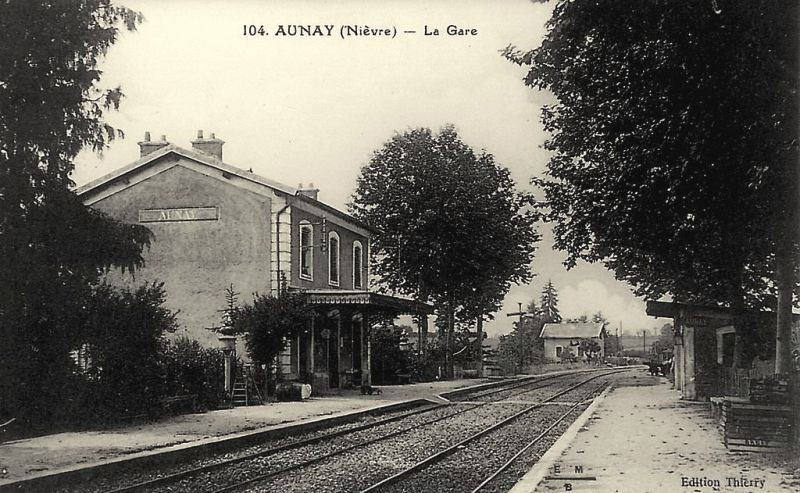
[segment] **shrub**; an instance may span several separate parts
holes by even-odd
[[[167,345],[162,360],[166,396],[179,396],[196,394],[198,398],[198,404],[202,410],[217,409],[227,399],[224,387],[224,356],[221,349],[203,347],[198,341],[182,336]]]
[[[86,304],[86,322],[83,328],[83,364],[81,370],[87,382],[86,403],[91,405],[87,418],[113,421],[116,417],[150,413],[164,394],[164,382],[161,363],[161,357],[167,344],[165,334],[174,331],[177,326],[174,313],[163,307],[165,296],[162,284],[154,283],[132,290],[128,289],[120,290],[106,284],[96,286]]]
[[[400,349],[402,342],[406,342],[406,337],[401,327],[393,326],[380,326],[372,329],[371,339],[372,349],[371,370],[374,383],[379,384],[395,384],[398,380],[397,373],[411,373],[411,353]]]

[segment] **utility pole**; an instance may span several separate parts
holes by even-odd
[[[508,317],[515,316],[519,316],[519,323],[518,328],[521,327],[523,320],[523,316],[528,313],[522,310],[522,303],[518,301],[518,312],[510,313],[507,314]]]
[[[646,335],[646,329],[643,329],[643,352],[645,357],[647,357],[648,353],[647,354]]]
[[[523,321],[523,317],[528,313],[522,310],[522,302],[518,302],[518,310],[517,312],[509,313],[507,315],[508,317],[517,316],[519,317],[518,327],[516,328],[521,329]],[[520,362],[520,369],[521,371],[521,367],[523,362]],[[533,351],[533,348],[530,348],[531,351]]]

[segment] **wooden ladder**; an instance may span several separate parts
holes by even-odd
[[[235,406],[247,406],[258,403],[259,404],[264,401],[255,382],[252,372],[252,365],[246,364],[242,369],[242,371],[237,373],[234,383],[232,395],[232,404]],[[251,386],[254,391],[254,396],[250,393]]]
[[[232,404],[235,406],[245,406],[249,405],[249,395],[247,382],[247,378],[237,374],[236,378],[234,382],[233,390],[232,395]]]

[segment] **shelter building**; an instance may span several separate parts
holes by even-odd
[[[574,357],[582,358],[584,355],[583,350],[580,346],[581,340],[586,339],[598,342],[600,358],[604,357],[604,342],[605,332],[603,323],[595,322],[568,322],[566,323],[545,323],[541,330],[540,337],[544,342],[544,356],[547,361],[559,361],[570,354]]]
[[[307,293],[316,311],[303,334],[299,335],[279,361],[286,378],[301,380],[320,390],[370,382],[369,360],[370,356],[369,334],[373,321],[403,314],[419,315],[427,331],[426,315],[433,311],[429,304],[370,292],[369,263],[370,239],[375,230],[355,218],[317,199],[320,191],[312,186],[293,188],[223,162],[223,142],[212,134],[206,139],[200,130],[190,150],[167,142],[165,137],[153,142],[148,132],[139,144],[141,158],[75,190],[85,204],[123,222],[144,224],[154,233],[154,242],[145,254],[146,265],[133,276],[114,272],[109,275],[110,282],[124,287],[155,281],[164,282],[167,307],[177,312],[183,333],[207,346],[218,345],[217,334],[207,329],[219,325],[228,286],[241,293],[240,302],[249,302],[253,293],[276,293],[280,286]]]
[[[672,318],[674,328],[674,382],[683,399],[711,402],[717,416],[721,416],[721,424],[726,445],[730,450],[751,451],[779,451],[792,444],[800,446],[800,368],[796,365],[790,375],[775,375],[775,343],[776,313],[767,311],[751,312],[740,315],[749,319],[755,326],[753,346],[745,349],[749,357],[747,368],[734,368],[734,350],[737,340],[736,313],[728,308],[677,303],[647,301],[647,315]],[[800,337],[800,315],[793,315],[793,332]],[[800,350],[796,341],[792,351]]]
[[[672,318],[674,329],[674,372],[676,389],[681,391],[682,398],[690,400],[705,400],[711,396],[728,395],[746,397],[750,379],[774,375],[775,313],[766,311],[750,313],[758,329],[757,340],[761,342],[760,358],[755,358],[749,370],[737,370],[732,367],[737,333],[734,325],[735,313],[729,308],[678,303],[647,301],[646,313],[650,316]],[[795,326],[800,319],[800,315],[794,315]]]

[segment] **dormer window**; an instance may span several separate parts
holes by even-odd
[[[339,286],[340,271],[339,267],[340,257],[340,246],[339,237],[336,232],[330,232],[328,240],[329,270],[329,284],[335,286]]]
[[[353,289],[363,289],[363,248],[360,241],[355,241],[353,244]]]
[[[299,276],[302,279],[309,280],[313,280],[313,228],[310,222],[301,220],[299,228],[300,267]]]

